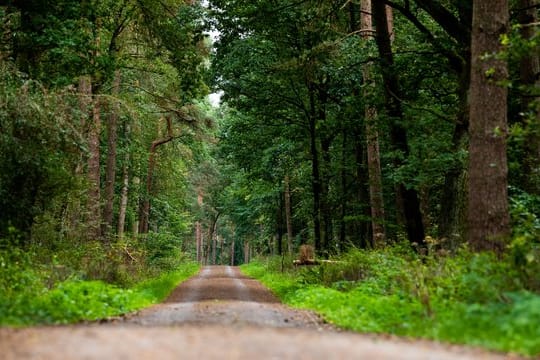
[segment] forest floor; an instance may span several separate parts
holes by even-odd
[[[340,331],[325,323],[313,313],[284,306],[277,298],[260,283],[241,274],[238,268],[225,266],[204,267],[199,274],[178,286],[165,302],[134,314],[97,323],[17,329],[0,328],[0,358],[5,359],[185,359],[191,358],[220,359],[345,359],[353,358],[378,359],[506,359],[518,357],[487,352],[482,350],[423,341],[403,339],[388,336],[364,335]]]

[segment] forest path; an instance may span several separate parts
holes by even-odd
[[[424,341],[411,341],[380,336],[370,336],[348,333],[341,333],[324,324],[312,313],[286,307],[260,283],[242,275],[237,268],[222,266],[204,267],[199,274],[178,286],[165,302],[119,320],[103,324],[99,324],[11,329],[0,328],[0,358],[5,359],[239,359],[436,359],[440,360],[473,359],[503,359],[508,357],[467,348],[455,347]]]

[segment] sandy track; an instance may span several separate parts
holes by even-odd
[[[438,359],[444,360],[469,359],[502,359],[511,357],[467,348],[447,346],[425,341],[415,341],[338,332],[325,325],[312,313],[289,308],[283,305],[260,283],[242,275],[236,267],[204,267],[198,275],[180,285],[164,303],[124,318],[102,324],[14,329],[0,328],[0,359]]]

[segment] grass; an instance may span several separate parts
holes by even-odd
[[[500,261],[489,254],[472,254],[464,250],[455,256],[428,257],[422,259],[397,247],[385,250],[367,251],[355,250],[341,257],[340,263],[300,269],[291,269],[281,272],[281,259],[274,258],[257,261],[242,267],[245,273],[260,280],[287,304],[295,307],[315,310],[328,321],[342,328],[365,333],[385,333],[477,346],[492,350],[535,356],[540,354],[540,295],[524,289],[510,261]]]

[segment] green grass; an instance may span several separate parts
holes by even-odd
[[[533,356],[540,354],[540,295],[524,290],[511,264],[507,261],[500,261],[488,254],[471,254],[464,251],[457,256],[422,259],[396,248],[378,251],[354,251],[341,257],[341,263],[281,272],[278,258],[255,262],[241,268],[246,274],[259,279],[287,304],[295,307],[315,310],[328,321],[340,327],[359,332],[395,334],[401,336],[424,338],[453,343],[479,346],[487,349]]]
[[[0,294],[0,325],[7,326],[20,326],[40,324],[60,324],[73,323],[86,320],[98,320],[134,311],[162,301],[178,283],[193,275],[199,269],[197,264],[191,262],[180,265],[176,270],[163,273],[157,277],[143,281],[129,288],[123,288],[100,281],[67,280],[59,283],[53,288],[49,290],[39,285],[37,278],[31,269],[27,269],[27,273],[17,277],[17,288],[13,289],[10,294]],[[30,286],[24,289],[25,284]]]

